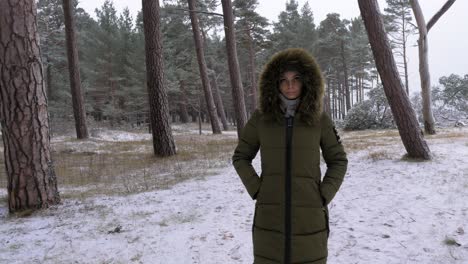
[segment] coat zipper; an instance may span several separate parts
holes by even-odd
[[[284,263],[289,264],[291,261],[291,147],[292,143],[293,121],[293,117],[287,117],[286,120],[286,159],[285,190],[285,240]]]

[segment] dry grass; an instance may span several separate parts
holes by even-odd
[[[436,130],[436,134],[434,135],[425,135],[426,138],[431,139],[451,138],[467,138],[468,136],[468,134],[465,129],[465,131],[458,130],[460,131],[455,131],[452,129],[439,129],[441,130]]]
[[[160,158],[153,155],[152,140],[117,142],[113,142],[94,140],[79,141],[75,139],[52,143],[52,155],[59,184],[63,198],[71,197],[80,198],[103,194],[107,195],[133,193],[155,189],[166,189],[181,181],[197,178],[201,178],[214,173],[218,170],[229,165],[237,140],[233,135],[190,135],[174,135],[177,147],[177,155],[166,158]],[[0,168],[0,188],[6,188],[6,177],[4,168]],[[4,162],[0,159],[0,166],[4,166]]]
[[[450,246],[458,246],[458,247],[462,245],[458,243],[455,239],[450,237],[446,237],[443,242],[445,245]]]
[[[355,152],[367,149],[371,149],[379,147],[384,147],[393,146],[401,143],[399,136],[398,130],[365,130],[363,131],[356,131],[346,132],[346,131],[339,133],[342,137],[344,146],[347,152]]]
[[[378,151],[371,152],[368,154],[368,158],[373,160],[374,161],[383,160],[387,160],[391,159],[391,155],[385,150],[382,150]]]

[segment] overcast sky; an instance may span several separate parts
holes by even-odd
[[[454,73],[460,75],[468,74],[468,54],[466,49],[468,48],[468,16],[466,12],[468,9],[468,0],[458,0],[452,6],[429,32],[429,63],[432,85],[437,85],[440,77]],[[341,17],[349,19],[359,16],[359,9],[357,0],[329,0],[325,1],[309,0],[299,0],[299,7],[302,7],[305,2],[309,2],[311,8],[317,25],[325,18],[327,13],[339,13]],[[271,21],[277,21],[278,14],[285,9],[286,0],[258,0],[259,4],[257,12]],[[420,91],[419,86],[418,61],[418,54],[417,47],[409,47],[409,66],[410,88],[412,92]],[[419,1],[427,22],[440,8],[447,0],[431,0],[429,1]],[[129,0],[113,0],[114,5],[119,12],[125,7],[128,7],[134,17],[141,7],[141,1]],[[95,17],[94,9],[102,6],[105,0],[79,0],[79,6],[83,8],[91,15]],[[385,0],[378,0],[382,12],[385,4]],[[411,45],[416,45],[417,38],[415,37],[409,41]],[[221,6],[218,11],[221,13]]]

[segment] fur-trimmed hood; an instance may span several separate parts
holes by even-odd
[[[278,82],[281,74],[289,65],[293,64],[301,74],[303,83],[299,106],[296,113],[300,114],[301,120],[310,125],[318,123],[322,110],[322,102],[324,90],[324,81],[319,67],[315,60],[308,52],[303,49],[295,48],[290,48],[276,53],[264,67],[260,77],[259,85],[260,97],[260,111],[264,114],[279,121],[284,115],[281,113]]]

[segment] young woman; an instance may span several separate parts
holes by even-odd
[[[323,87],[323,79],[319,68],[312,56],[302,49],[287,49],[274,55],[264,68],[260,78],[260,107],[252,115],[242,132],[233,157],[233,164],[250,196],[256,201],[252,232],[255,264],[285,263],[306,263],[317,264],[327,263],[327,243],[329,231],[327,206],[336,194],[342,182],[347,169],[347,157],[330,117],[322,111]],[[261,154],[261,172],[260,177],[251,164],[259,149]],[[320,149],[327,165],[327,169],[322,181],[320,167]]]

